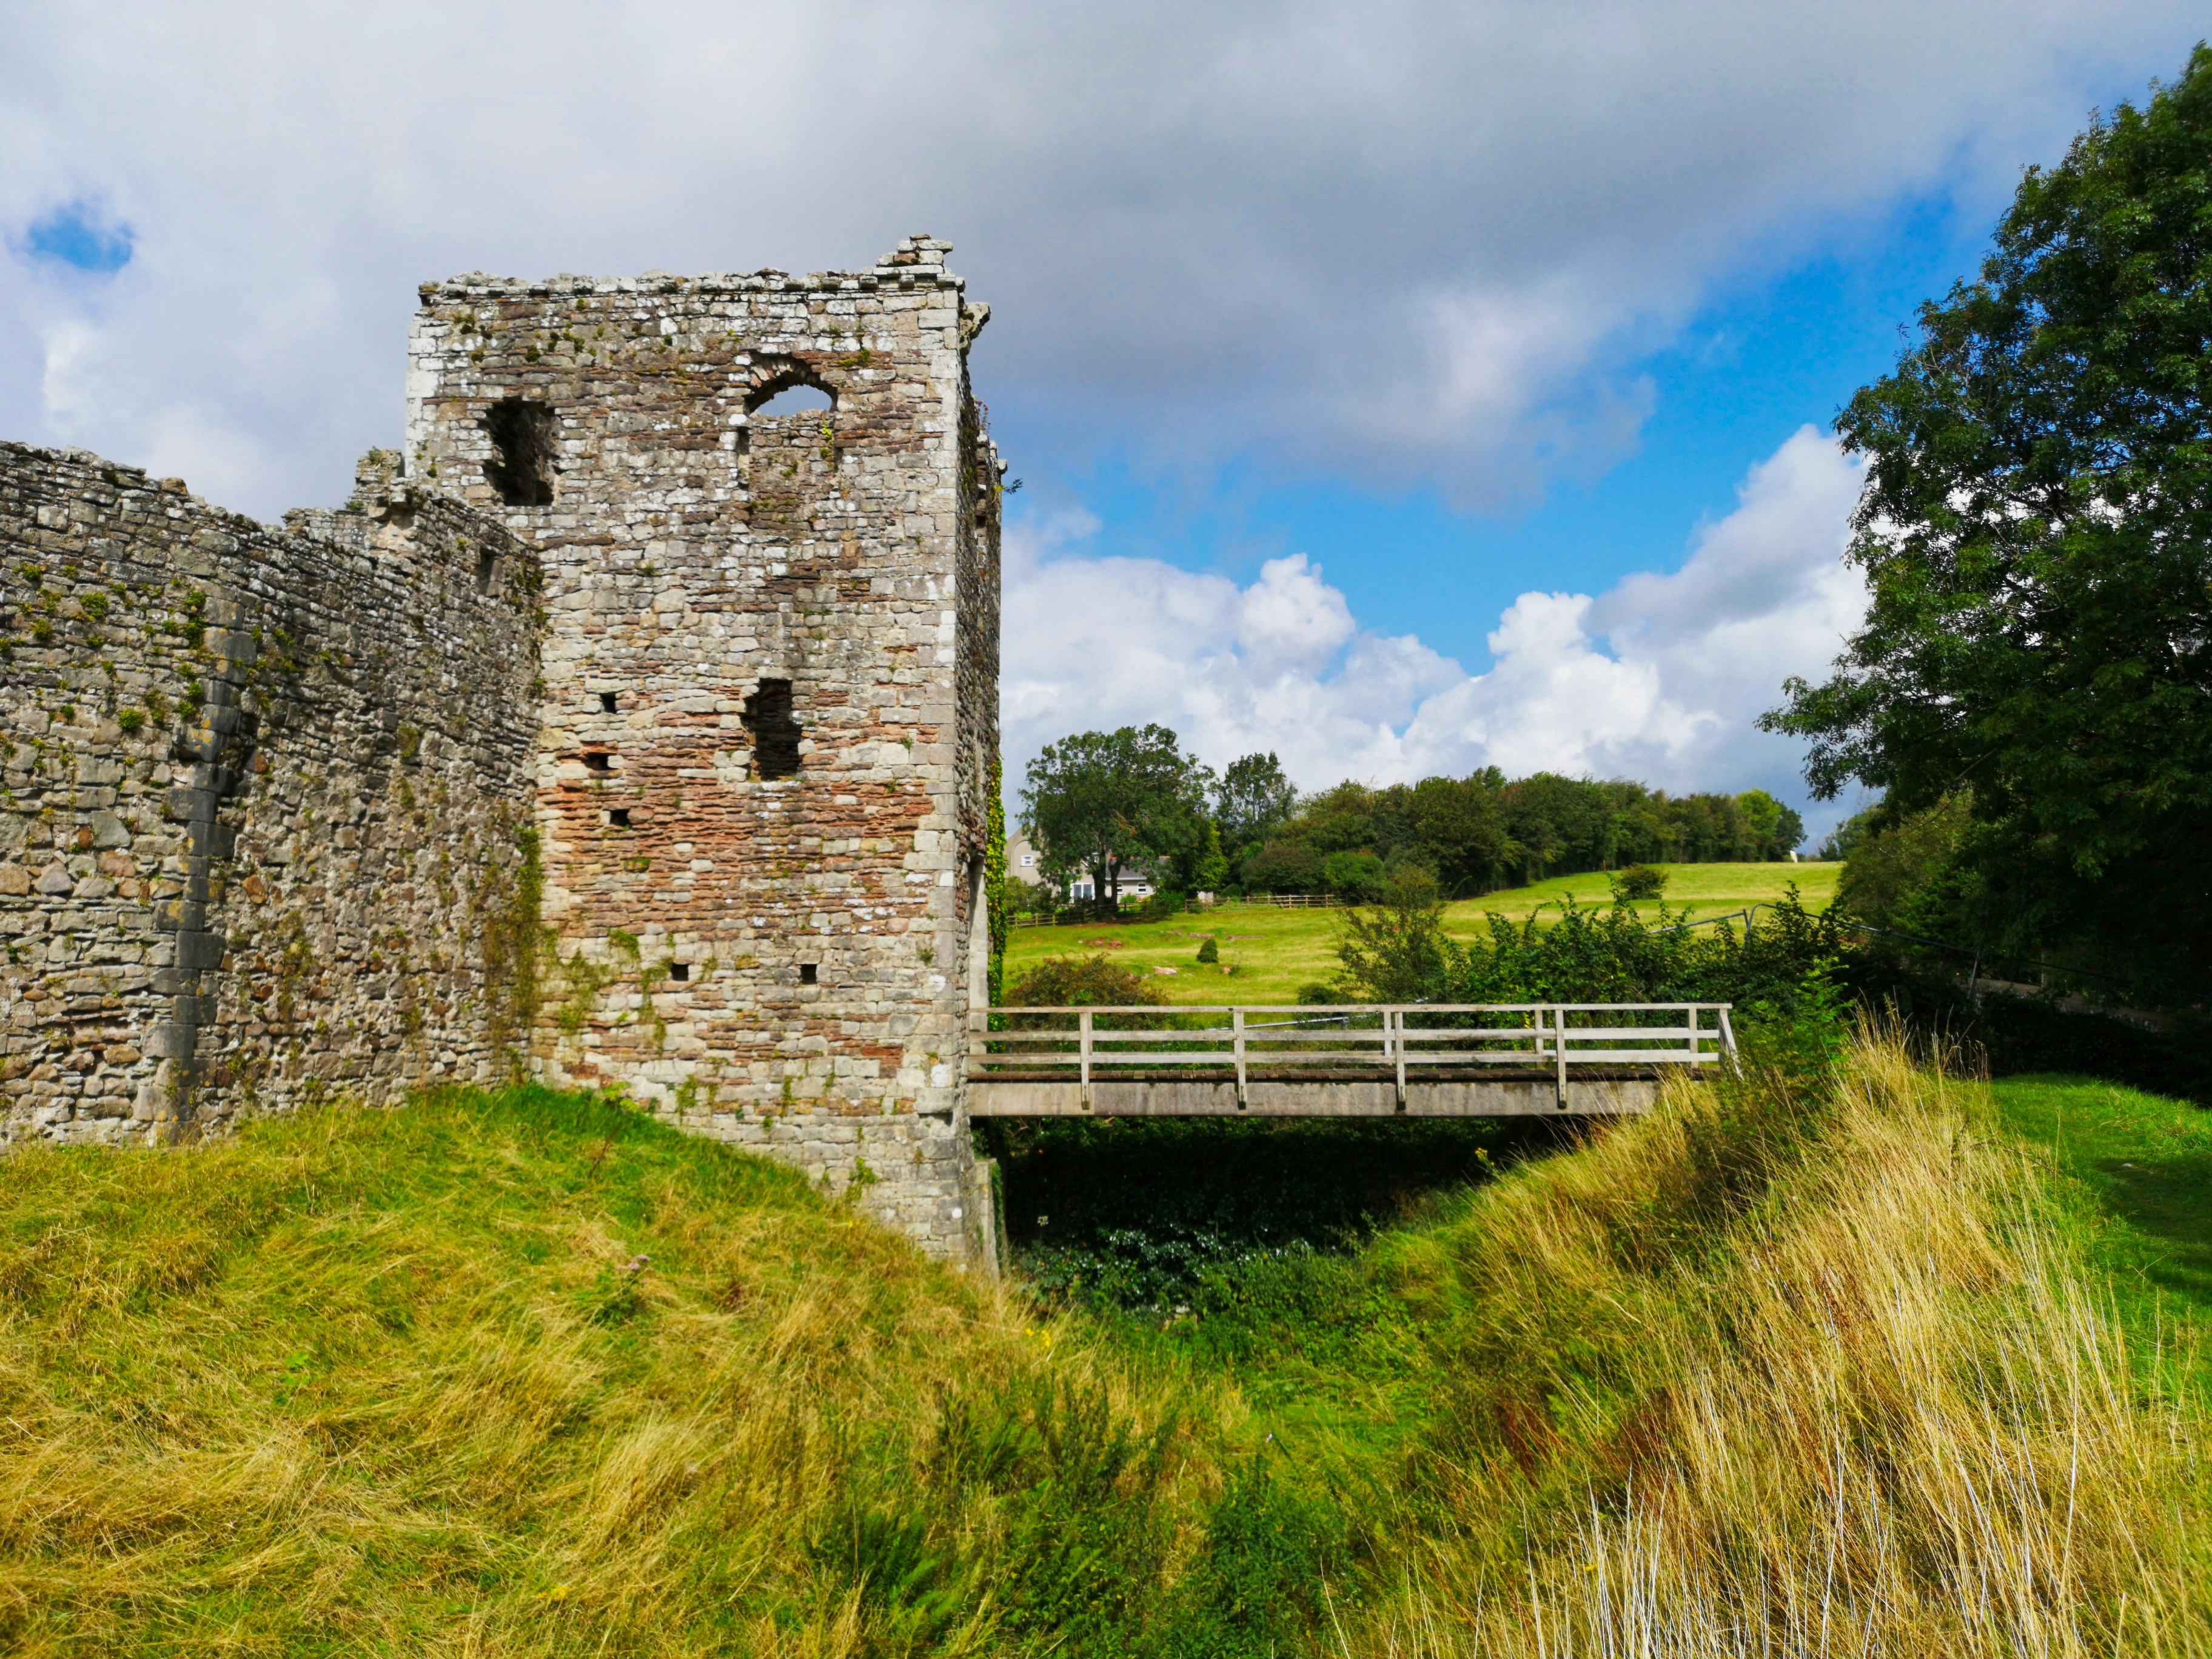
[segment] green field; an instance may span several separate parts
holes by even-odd
[[[2071,1194],[2084,1252],[2111,1273],[2123,1312],[2149,1336],[2179,1313],[2200,1322],[2212,1318],[2212,1115],[2200,1107],[2087,1078],[2027,1076],[1998,1080],[1989,1086],[2004,1125],[2028,1143],[2046,1148]]]
[[[1115,960],[1153,975],[1170,1001],[1182,1004],[1263,1004],[1294,1001],[1300,988],[1336,974],[1336,911],[1233,906],[1156,923],[1117,923],[1016,929],[1007,951],[1006,978],[1010,984],[1030,965],[1054,956],[1109,955]],[[1836,863],[1715,863],[1662,866],[1670,876],[1665,906],[1695,921],[1781,900],[1793,883],[1809,908],[1823,909],[1832,901],[1842,866]],[[1446,932],[1463,938],[1480,933],[1486,914],[1497,913],[1516,920],[1555,910],[1568,896],[1584,905],[1611,902],[1607,876],[1594,872],[1498,891],[1447,907]],[[1200,942],[1211,932],[1222,956],[1218,967],[1202,966],[1194,960]],[[1638,912],[1656,921],[1660,905],[1645,903]]]

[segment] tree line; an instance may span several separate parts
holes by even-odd
[[[1027,769],[1020,813],[1047,882],[1063,891],[1069,879],[1090,877],[1103,903],[1116,903],[1121,880],[1137,874],[1172,892],[1326,892],[1355,902],[1372,902],[1399,873],[1419,870],[1454,897],[1557,876],[1650,862],[1771,860],[1787,857],[1804,837],[1799,814],[1764,791],[1672,796],[1635,781],[1577,780],[1545,772],[1510,781],[1498,769],[1376,788],[1352,781],[1307,795],[1294,788],[1273,753],[1247,754],[1217,774],[1182,751],[1173,731],[1153,725],[1074,734],[1045,748]]]

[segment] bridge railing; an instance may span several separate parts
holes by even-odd
[[[1730,1004],[1523,1004],[1520,1005],[1347,1005],[1011,1007],[989,1010],[988,1027],[971,1032],[968,1072],[972,1081],[1060,1079],[1073,1081],[1233,1074],[1240,1092],[1250,1077],[1395,1078],[1401,1094],[1408,1074],[1509,1067],[1554,1074],[1562,1090],[1572,1067],[1703,1066],[1735,1060]]]

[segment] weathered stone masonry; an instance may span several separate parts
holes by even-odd
[[[252,1109],[281,1109],[325,1094],[380,1101],[398,1087],[499,1075],[499,1049],[518,1040],[514,961],[526,872],[538,625],[535,556],[494,523],[442,498],[370,474],[351,514],[302,514],[276,531],[96,457],[0,445],[0,1088],[6,1135],[76,1141],[198,1133]]]
[[[407,442],[410,469],[503,522],[539,550],[550,617],[538,784],[558,1012],[542,1030],[539,1063],[559,1081],[615,1084],[689,1127],[796,1159],[930,1249],[964,1260],[988,1248],[963,1109],[972,907],[980,880],[996,716],[999,466],[967,380],[966,351],[987,317],[943,267],[945,246],[919,236],[860,273],[514,282],[471,276],[424,288],[411,338]],[[781,415],[763,406],[799,386],[828,394],[834,409]]]
[[[9,810],[1,819],[0,911],[7,928],[5,1093],[10,1133],[82,1139],[217,1124],[252,1103],[280,1109],[317,1090],[368,1097],[435,1077],[491,1078],[518,1048],[552,1081],[620,1088],[677,1123],[799,1162],[935,1254],[988,1261],[990,1227],[965,1128],[963,1066],[984,932],[975,921],[996,728],[1000,467],[967,378],[966,353],[988,314],[944,269],[945,246],[919,236],[860,273],[518,282],[471,276],[425,287],[412,335],[404,468],[372,458],[350,512],[295,514],[276,532],[85,456],[7,451]],[[764,406],[795,386],[828,393],[834,408],[785,415]]]

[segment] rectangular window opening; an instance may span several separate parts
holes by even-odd
[[[811,963],[800,963],[799,971],[800,984],[811,985],[817,983],[817,965]]]
[[[679,962],[670,963],[669,970],[671,980],[677,981],[688,981],[690,977],[691,969],[690,963]]]
[[[583,757],[587,769],[605,773],[612,770],[613,757],[610,751],[587,751]]]
[[[489,406],[482,424],[495,455],[483,464],[484,475],[501,502],[511,506],[543,507],[550,505],[557,424],[552,409],[537,402],[511,396]]]
[[[789,679],[763,678],[746,702],[742,719],[753,743],[752,775],[757,779],[769,780],[793,777],[800,771],[799,742],[804,731],[793,714],[793,684]]]
[[[611,691],[599,693],[599,708],[602,713],[617,713],[617,694]]]
[[[611,827],[623,829],[631,828],[630,808],[609,809],[607,816],[607,823]]]

